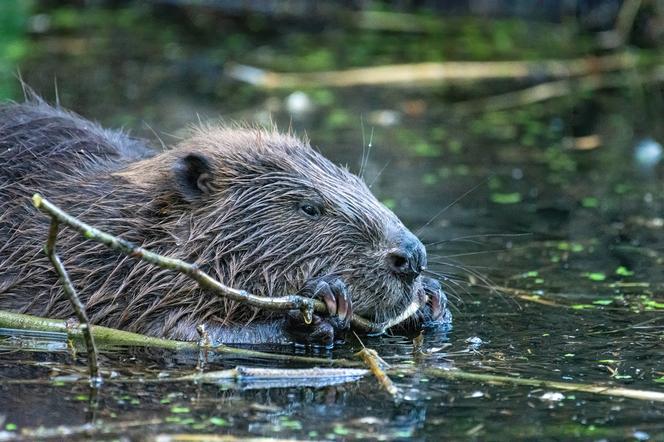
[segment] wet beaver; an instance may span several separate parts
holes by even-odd
[[[437,281],[420,275],[428,263],[424,246],[391,211],[377,201],[363,181],[344,168],[336,166],[299,138],[263,129],[208,126],[197,129],[174,149],[159,152],[119,131],[111,131],[33,96],[23,104],[7,103],[0,108],[0,308],[53,317],[72,317],[72,310],[42,249],[50,221],[30,206],[29,198],[36,190],[81,220],[157,252],[198,264],[204,270],[226,284],[268,297],[293,293],[322,299],[330,312],[307,326],[299,315],[263,312],[204,292],[184,276],[118,254],[67,229],[59,235],[58,250],[85,303],[92,322],[147,334],[186,340],[197,339],[196,325],[205,323],[212,339],[225,343],[311,342],[329,345],[347,328],[351,312],[379,321],[393,318],[417,297],[428,295],[429,301],[410,322],[414,328],[428,321],[445,321],[448,316],[445,297]]]

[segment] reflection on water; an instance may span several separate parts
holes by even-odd
[[[17,98],[20,90],[9,73],[18,65],[26,82],[52,100],[57,79],[59,100],[66,106],[111,126],[124,126],[158,144],[173,144],[180,129],[201,119],[269,121],[305,132],[326,155],[359,171],[363,156],[369,157],[363,175],[376,194],[428,243],[432,271],[444,281],[454,305],[455,323],[450,334],[426,334],[423,357],[414,352],[410,337],[392,336],[365,340],[389,362],[414,368],[395,381],[406,395],[393,403],[372,378],[325,388],[244,389],[241,385],[149,384],[107,384],[94,396],[85,385],[64,382],[83,373],[85,362],[58,336],[2,333],[0,367],[1,380],[56,378],[50,384],[0,384],[0,439],[24,427],[70,425],[85,434],[91,421],[97,434],[206,433],[321,439],[437,439],[445,435],[461,439],[664,439],[663,404],[578,393],[550,394],[549,389],[442,380],[424,376],[424,366],[456,367],[469,371],[579,382],[598,382],[661,391],[664,374],[662,343],[664,326],[664,198],[662,194],[662,84],[648,80],[648,71],[619,72],[610,88],[573,91],[558,99],[486,112],[477,100],[530,85],[523,82],[466,83],[419,88],[379,87],[267,91],[229,79],[223,72],[231,61],[278,71],[311,71],[419,61],[570,57],[587,55],[594,41],[571,25],[457,18],[419,34],[379,31],[329,23],[319,26],[296,19],[245,18],[212,9],[158,3],[157,7],[139,4],[113,9],[40,6],[33,11],[14,9],[15,27],[2,26],[0,52],[15,56],[0,63],[0,94]],[[173,375],[193,370],[197,356],[142,350],[104,351],[102,366],[122,376]],[[332,357],[353,357],[360,344],[352,342],[331,352]],[[231,367],[239,362],[220,358],[210,361],[211,369]],[[642,57],[658,57],[657,53],[642,50]]]

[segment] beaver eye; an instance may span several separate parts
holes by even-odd
[[[308,217],[316,219],[320,217],[322,213],[322,208],[314,203],[306,202],[299,205],[299,210]]]

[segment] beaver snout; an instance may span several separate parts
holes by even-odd
[[[403,227],[391,235],[390,248],[386,256],[387,266],[394,274],[408,282],[412,282],[416,278],[426,269],[427,263],[427,259],[425,247],[415,235]]]

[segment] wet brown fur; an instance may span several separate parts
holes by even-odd
[[[361,179],[326,159],[300,138],[266,129],[207,126],[195,129],[180,145],[160,153],[120,132],[103,130],[97,125],[33,97],[27,103],[0,105],[0,307],[44,316],[67,317],[73,315],[42,248],[47,234],[48,219],[30,206],[29,198],[36,190],[82,220],[158,253],[195,263],[226,284],[266,296],[297,293],[308,279],[332,273],[341,276],[349,286],[356,313],[380,320],[394,316],[410,303],[420,287],[420,278],[409,284],[393,276],[384,266],[384,256],[389,250],[388,232],[405,228],[391,211],[378,202]],[[254,322],[269,322],[274,316],[203,292],[187,277],[120,255],[67,229],[59,235],[58,250],[95,323],[158,336],[195,340],[195,325],[204,322],[223,335],[223,330]],[[183,166],[190,157],[206,159],[209,170],[203,193],[182,179]],[[320,219],[309,219],[297,210],[301,201],[315,201],[325,208]]]

